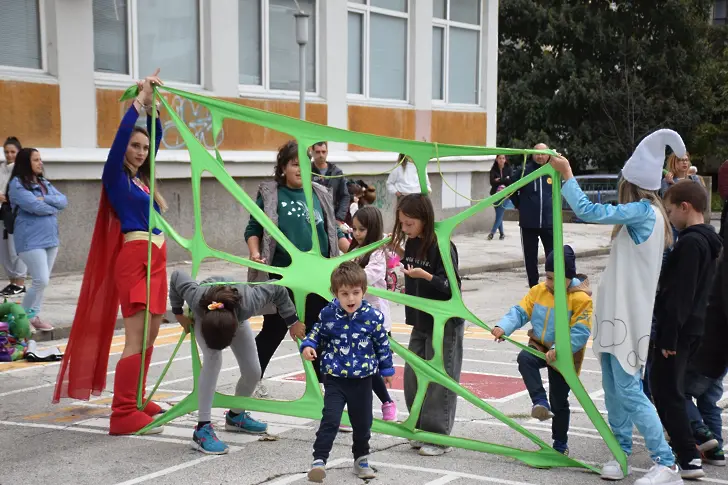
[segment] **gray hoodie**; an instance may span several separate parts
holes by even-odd
[[[298,319],[295,308],[285,287],[271,284],[259,284],[253,285],[239,284],[231,286],[239,291],[242,298],[239,307],[235,309],[238,320],[242,322],[256,315],[260,315],[263,308],[267,305],[273,303],[288,327],[292,326]],[[185,301],[194,312],[195,320],[200,323],[203,315],[198,304],[210,287],[201,285],[205,283],[235,281],[233,277],[216,276],[205,279],[199,284],[186,273],[179,271],[173,271],[170,281],[169,296],[172,309],[174,314],[182,314]]]

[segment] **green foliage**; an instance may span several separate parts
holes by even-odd
[[[581,169],[591,163],[604,170],[616,172],[645,135],[661,127],[668,127],[680,132],[697,161],[722,149],[728,136],[728,124],[723,121],[728,111],[728,101],[724,100],[728,84],[727,31],[709,25],[710,0],[603,1],[565,0],[500,0],[499,41],[498,145],[503,146],[529,146],[542,141],[565,154]]]
[[[711,195],[711,211],[714,213],[721,213],[723,208],[724,203],[717,192],[713,192]]]

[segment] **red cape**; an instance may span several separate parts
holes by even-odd
[[[119,306],[119,297],[115,286],[114,265],[123,244],[123,238],[119,221],[110,204],[104,189],[102,189],[96,223],[92,238],[81,290],[69,339],[60,368],[53,397],[53,403],[58,403],[61,398],[88,400],[91,394],[100,395],[106,385],[109,352],[117,319]]]

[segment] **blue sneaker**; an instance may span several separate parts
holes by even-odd
[[[234,416],[230,416],[230,411],[227,412],[226,417],[225,429],[228,431],[239,432],[244,432],[252,434],[263,434],[267,432],[268,426],[267,424],[252,418],[248,412],[244,412]]]
[[[198,430],[197,427],[193,433],[193,442],[190,446],[196,450],[206,454],[220,455],[228,453],[229,449],[227,445],[218,439],[211,424],[206,424]]]

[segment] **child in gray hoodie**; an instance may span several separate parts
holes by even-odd
[[[236,387],[235,396],[251,397],[261,376],[261,370],[257,355],[255,340],[248,319],[254,315],[258,315],[265,306],[273,303],[289,328],[298,321],[295,308],[289,297],[285,287],[271,284],[245,285],[228,285],[219,283],[235,279],[217,276],[209,278],[197,284],[186,272],[174,271],[170,280],[170,303],[178,322],[188,331],[193,323],[196,338],[203,355],[203,366],[200,374],[198,423],[193,434],[192,448],[207,454],[226,454],[229,447],[218,439],[211,424],[211,408],[222,360],[222,350],[230,345],[238,363],[241,375]],[[267,432],[267,424],[257,421],[241,408],[227,411],[225,429],[229,431],[261,434]],[[185,301],[194,315],[194,323],[184,314],[183,306]]]

